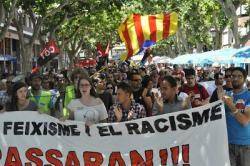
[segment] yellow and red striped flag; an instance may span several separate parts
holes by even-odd
[[[165,13],[153,15],[147,15],[143,16],[139,14],[133,14],[128,17],[123,23],[121,23],[118,29],[119,37],[120,35],[121,40],[125,43],[127,51],[126,58],[127,59],[143,50],[143,48],[146,48],[151,46],[157,42],[168,37],[169,36],[173,34],[177,31],[178,17],[177,13],[173,12],[171,13]]]

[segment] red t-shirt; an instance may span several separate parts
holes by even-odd
[[[209,96],[208,92],[207,91],[203,86],[199,84],[195,84],[195,86],[193,87],[188,87],[187,85],[183,85],[183,88],[182,86],[181,91],[187,94],[190,94],[192,91],[194,94],[194,95],[192,99],[191,100],[192,107],[197,107],[202,105],[197,105],[196,102],[196,100],[202,101],[207,99]]]

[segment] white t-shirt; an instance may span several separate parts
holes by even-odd
[[[74,119],[77,121],[82,121],[90,124],[94,124],[98,123],[102,120],[104,120],[108,118],[107,110],[106,109],[104,103],[98,104],[100,105],[91,106],[87,106],[81,103],[80,100],[81,99],[74,99],[68,104],[67,108],[74,112]]]

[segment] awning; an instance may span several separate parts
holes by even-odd
[[[0,61],[16,61],[17,58],[13,56],[9,55],[4,55],[6,56],[0,55]]]

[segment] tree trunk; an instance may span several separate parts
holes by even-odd
[[[60,49],[60,54],[58,56],[58,67],[60,71],[62,69],[65,68],[65,63],[63,63],[64,59],[64,50],[61,46],[59,49]]]
[[[215,41],[214,45],[215,43],[215,50],[221,49],[222,43],[222,36],[223,30],[220,29],[216,31]]]
[[[181,28],[179,28],[177,32],[177,36],[184,47],[186,53],[191,53],[191,51],[188,46],[188,43],[186,39],[186,35],[185,37]]]
[[[29,72],[31,72],[32,66],[32,59],[33,45],[28,44],[24,44],[23,43],[24,47],[20,47],[21,61],[21,71],[24,75],[25,74]],[[22,42],[21,40],[20,42]]]
[[[197,51],[197,53],[199,53],[203,51],[203,45],[200,41],[199,43],[196,43]]]
[[[222,9],[223,9],[226,16],[231,19],[233,23],[231,27],[230,27],[233,33],[234,38],[235,42],[234,44],[234,48],[238,48],[240,45],[240,37],[238,31],[238,17],[236,13],[236,10],[239,5],[238,3],[236,6],[236,8],[234,5],[232,1],[233,0],[218,0],[218,2],[222,5]]]
[[[239,48],[240,46],[240,37],[238,31],[238,17],[234,18],[233,19],[233,25],[231,29],[232,29],[233,34],[235,42],[233,46],[235,48]]]
[[[69,61],[70,59],[69,67],[71,70],[74,66],[74,60],[76,53],[76,51],[69,51],[68,53]]]
[[[167,49],[169,57],[172,58],[176,57],[176,55],[174,51],[173,51],[171,46],[169,45],[167,45]]]
[[[11,23],[14,16],[16,10],[16,6],[17,0],[13,0],[11,3],[13,4],[11,5],[10,9],[6,10],[3,5],[3,3],[4,2],[0,1],[0,6],[1,4],[0,9],[1,7],[0,12],[1,12],[0,15],[0,20],[4,20],[1,22],[4,24],[3,27],[0,27],[0,40],[4,39],[5,38],[5,34],[6,34]]]

